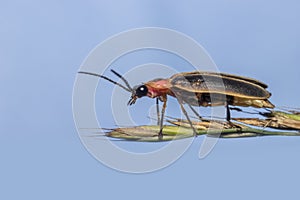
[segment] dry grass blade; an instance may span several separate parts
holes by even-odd
[[[276,111],[272,111],[260,114],[266,117],[266,119],[250,118],[234,118],[240,124],[235,124],[217,120],[204,119],[201,121],[193,121],[192,123],[197,131],[197,135],[207,135],[211,137],[232,138],[254,137],[259,136],[300,136],[300,117],[299,113]],[[112,129],[106,132],[106,136],[125,140],[147,142],[154,142],[167,141],[186,138],[193,137],[193,133],[188,121],[174,118],[167,121],[172,125],[164,126],[163,133],[163,138],[159,140],[158,136],[159,126],[149,125],[151,126],[142,126]],[[278,129],[282,131],[265,130],[265,127],[269,127]],[[284,131],[286,130],[294,130],[292,131]]]
[[[252,118],[234,118],[234,120],[250,125],[254,126],[263,127],[267,127],[274,128],[282,130],[292,130],[299,131],[300,129],[300,115],[298,112],[294,112],[290,111],[289,112],[275,111],[269,111],[271,112],[259,113],[263,116],[268,118],[264,119]]]

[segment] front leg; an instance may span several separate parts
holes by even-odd
[[[163,136],[162,130],[163,132],[163,124],[164,116],[166,108],[167,104],[166,106],[167,100],[167,96],[162,96],[161,100],[163,101],[163,104],[161,112],[161,116],[159,126],[160,124],[160,129],[158,134],[158,138],[161,140]]]
[[[156,106],[157,120],[157,125],[160,125],[160,117],[159,104],[159,99],[157,96],[156,101]]]

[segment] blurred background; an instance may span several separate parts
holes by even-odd
[[[184,155],[172,165],[157,172],[138,175],[123,173],[110,169],[93,158],[82,145],[75,128],[72,115],[72,94],[73,86],[79,67],[90,51],[101,42],[113,35],[129,29],[150,26],[174,29],[193,38],[206,49],[220,70],[224,72],[252,77],[267,83],[272,94],[271,101],[278,106],[300,107],[298,83],[300,77],[299,58],[300,47],[299,2],[295,0],[279,1],[238,0],[220,1],[187,1],[180,3],[172,1],[98,1],[94,0],[80,1],[10,1],[0,2],[0,64],[1,68],[0,79],[0,154],[1,158],[0,173],[0,199],[88,199],[111,198],[152,199],[159,198],[180,199],[184,198],[235,199],[269,198],[274,199],[295,199],[299,198],[300,137],[271,137],[240,139],[221,139],[207,158],[198,160],[198,153],[203,137],[198,137]],[[165,59],[167,64],[172,65],[179,70],[185,63],[179,60],[163,57],[155,51],[146,57],[135,55],[118,62],[133,66],[144,63],[135,61],[138,56],[140,61],[157,62]],[[130,148],[138,147],[152,149],[155,144],[149,143],[143,145],[132,142],[122,144]],[[135,111],[138,123],[148,123],[147,113]],[[104,90],[98,87],[96,100],[100,94],[112,90],[113,86],[107,84],[108,88]],[[145,99],[136,106],[150,105]],[[107,126],[113,126],[114,122],[107,120]]]

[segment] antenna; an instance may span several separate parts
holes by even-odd
[[[125,90],[129,92],[132,92],[133,90],[130,86],[127,80],[119,74],[113,70],[111,70],[113,73],[123,80],[127,87],[126,87],[121,84],[117,82],[112,80],[109,78],[105,76],[94,73],[89,72],[79,71],[78,73],[90,75],[99,77],[104,79],[116,85],[117,85]]]
[[[112,72],[117,76],[120,78],[121,78],[128,88],[129,89],[130,89],[132,93],[133,89],[132,88],[126,79],[121,75],[112,69],[111,68],[111,72]]]

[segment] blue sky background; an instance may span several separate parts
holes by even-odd
[[[135,175],[118,172],[103,165],[92,157],[81,143],[76,131],[72,116],[72,90],[76,74],[82,61],[96,45],[110,36],[128,29],[149,26],[163,27],[177,30],[190,36],[205,47],[216,63],[221,71],[253,77],[268,83],[272,95],[271,100],[275,105],[299,107],[300,47],[299,2],[295,0],[279,1],[238,0],[220,1],[187,1],[180,3],[172,1],[35,1],[0,1],[0,64],[1,68],[0,79],[0,158],[0,199],[100,199],[104,198],[157,199],[165,198],[172,199],[194,198],[209,199],[299,199],[300,137],[273,137],[242,139],[220,140],[210,155],[202,161],[198,159],[199,146],[203,139],[199,137],[182,157],[172,165],[162,170],[150,174]],[[136,114],[143,117],[143,113]]]

